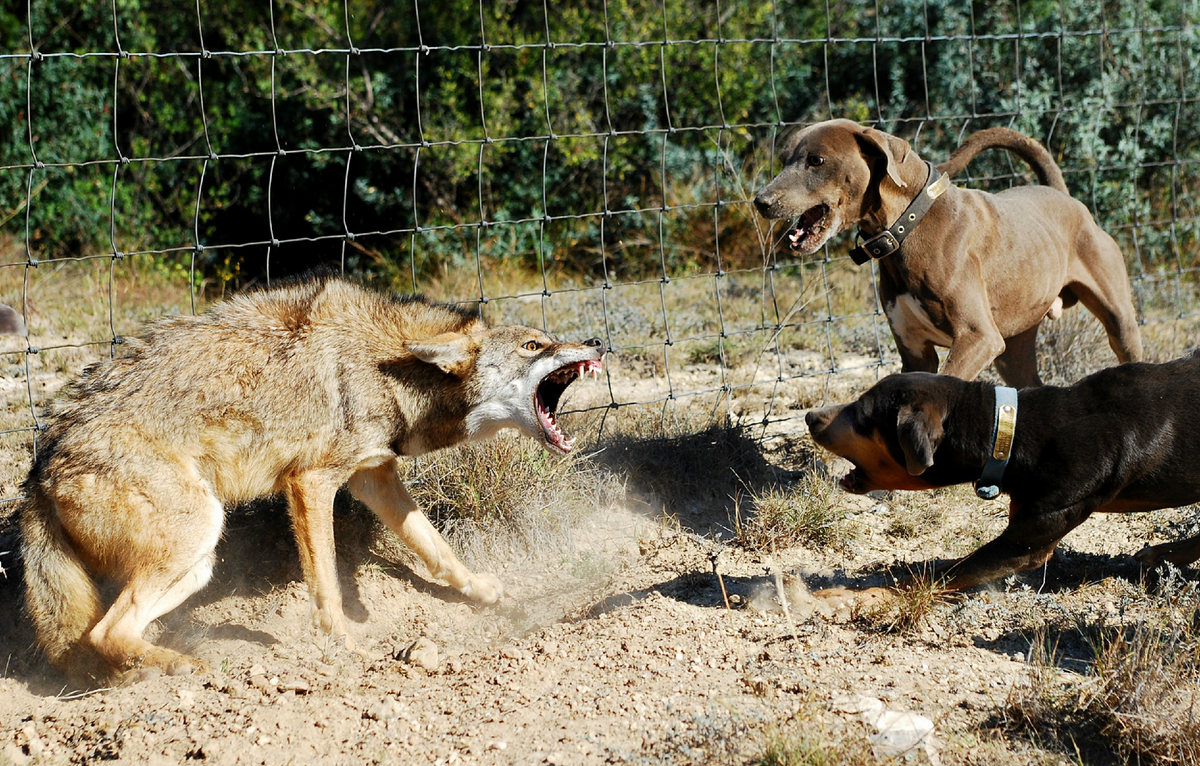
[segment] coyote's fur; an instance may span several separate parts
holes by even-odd
[[[560,343],[540,330],[517,326],[487,327],[475,314],[415,298],[391,298],[330,276],[237,296],[199,316],[167,318],[152,325],[143,339],[129,341],[126,355],[90,366],[56,411],[28,478],[21,523],[27,603],[42,648],[55,666],[96,679],[140,666],[176,674],[201,668],[199,661],[143,640],[144,628],[207,584],[227,507],[275,493],[286,498],[317,625],[354,646],[344,618],[335,565],[332,523],[333,495],[345,484],[422,558],[432,573],[478,602],[493,603],[502,595],[495,576],[469,572],[417,507],[398,478],[396,461],[515,427],[561,455],[571,449],[554,416],[561,394],[580,373],[598,371],[605,351],[599,338],[582,343]],[[122,590],[106,609],[97,590],[97,580],[115,581]]]

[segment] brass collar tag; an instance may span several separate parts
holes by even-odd
[[[995,415],[993,435],[993,447],[980,478],[975,485],[977,496],[983,499],[993,499],[1000,494],[1000,483],[1010,458],[1014,439],[1017,415],[1018,393],[1015,388],[1000,386],[995,388]]]

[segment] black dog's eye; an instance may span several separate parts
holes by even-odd
[[[817,167],[823,165],[826,161],[824,156],[813,154],[807,156],[806,162],[809,167]]]
[[[537,340],[531,340],[524,343],[522,347],[526,350],[535,352],[540,350],[542,346]]]

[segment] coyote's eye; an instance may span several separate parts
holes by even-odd
[[[825,162],[825,157],[820,155],[812,154],[807,156],[807,165],[811,167],[817,167],[823,165]]]
[[[530,340],[523,344],[522,348],[529,351],[538,351],[542,348],[542,344],[535,340]]]

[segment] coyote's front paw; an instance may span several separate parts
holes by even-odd
[[[467,583],[461,590],[464,595],[478,603],[490,605],[499,601],[503,594],[503,585],[495,575],[485,574],[472,574]]]

